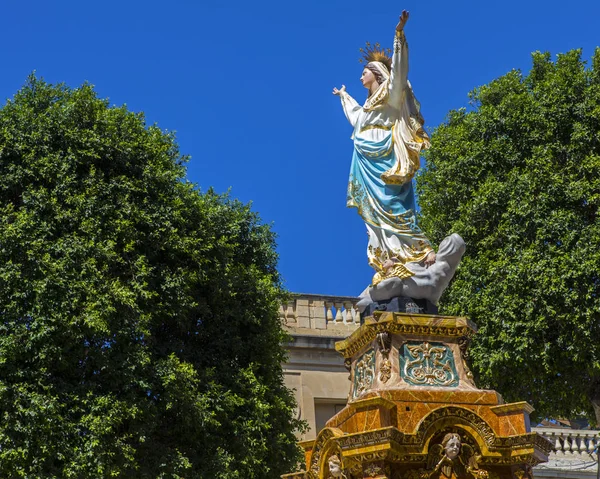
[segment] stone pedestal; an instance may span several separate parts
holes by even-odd
[[[347,406],[330,420],[314,441],[302,443],[305,451],[306,471],[281,476],[287,479],[311,478],[386,479],[526,479],[531,477],[531,467],[545,461],[553,446],[549,441],[530,431],[529,414],[533,409],[525,402],[506,404],[496,391],[477,389],[467,363],[469,342],[477,327],[466,318],[375,311],[348,339],[336,343],[336,348],[344,357],[350,373],[350,392]]]

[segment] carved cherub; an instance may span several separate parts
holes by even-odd
[[[455,433],[449,433],[444,436],[441,444],[437,444],[431,447],[428,455],[427,472],[426,477],[432,479],[489,479],[487,471],[478,468],[478,457],[472,447],[467,444],[463,444],[459,435]],[[420,474],[421,478],[426,474]]]
[[[342,468],[341,462],[338,456],[335,454],[329,457],[328,462],[330,477],[334,478],[338,478],[347,479],[347,476],[343,473]]]

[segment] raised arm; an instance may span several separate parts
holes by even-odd
[[[394,41],[394,46],[390,79],[390,91],[389,100],[392,105],[398,105],[402,98],[403,91],[407,85],[408,69],[408,46],[404,32],[404,27],[409,17],[409,13],[404,10],[401,15],[396,30]]]
[[[343,109],[346,116],[351,125],[352,125],[354,128],[358,120],[359,115],[361,108],[359,104],[347,93],[344,84],[341,89],[333,88],[333,94],[340,97]]]

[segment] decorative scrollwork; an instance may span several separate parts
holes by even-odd
[[[459,337],[465,336],[469,337],[475,334],[474,326],[463,318],[458,318],[444,317],[445,324],[441,325],[435,325],[430,323],[416,324],[403,322],[404,313],[380,312],[373,313],[373,319],[380,322],[368,323],[356,331],[349,337],[345,340],[336,343],[336,349],[347,358],[352,357],[374,340],[379,332],[383,331],[387,331],[393,335],[396,334],[407,336],[415,335],[422,336],[432,336],[440,338]]]
[[[411,342],[404,345],[404,353],[402,357],[403,367],[403,378],[410,384],[416,385],[439,386],[457,386],[459,381],[454,364],[454,358],[452,352],[449,347],[441,343],[428,343],[430,342],[417,343]]]
[[[381,360],[379,369],[380,371],[379,380],[385,383],[390,379],[392,370],[392,365],[389,359],[389,355],[391,350],[392,338],[391,334],[387,331],[382,331],[377,334],[377,342],[379,349],[381,353]]]
[[[370,476],[375,476],[379,474],[383,471],[383,469],[379,464],[375,463],[371,463],[369,464],[363,468],[363,471]]]
[[[392,441],[401,444],[405,435],[395,428],[391,427],[374,431],[370,431],[358,434],[349,435],[345,435],[337,439],[337,441],[342,450],[352,449],[359,446],[380,444]]]
[[[493,446],[496,436],[493,430],[486,421],[472,411],[464,408],[453,406],[448,406],[432,411],[423,421],[419,429],[418,436],[418,443],[422,443],[428,431],[437,421],[452,417],[459,423],[465,423],[475,428],[488,446]]]
[[[310,463],[309,473],[312,473],[318,476],[319,470],[319,465],[321,457],[323,450],[327,441],[336,435],[331,428],[323,428],[319,434],[313,446],[311,458]]]
[[[375,350],[371,349],[361,356],[357,361],[354,367],[354,392],[353,397],[356,398],[372,387],[375,377]]]
[[[379,377],[382,382],[385,383],[390,379],[392,370],[392,365],[390,361],[387,357],[383,357],[381,362],[380,371],[380,377]]]

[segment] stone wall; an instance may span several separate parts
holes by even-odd
[[[345,367],[343,357],[335,351],[334,344],[352,333],[360,324],[359,314],[355,307],[358,298],[348,297],[309,295],[296,295],[293,301],[281,307],[280,314],[286,328],[293,338],[288,345],[289,358],[284,367],[286,385],[295,391],[298,408],[297,415],[308,421],[310,429],[300,440],[315,439],[317,430],[324,425],[325,421],[335,414],[337,408],[346,404],[348,392],[348,372]],[[332,415],[327,417],[329,411]]]

